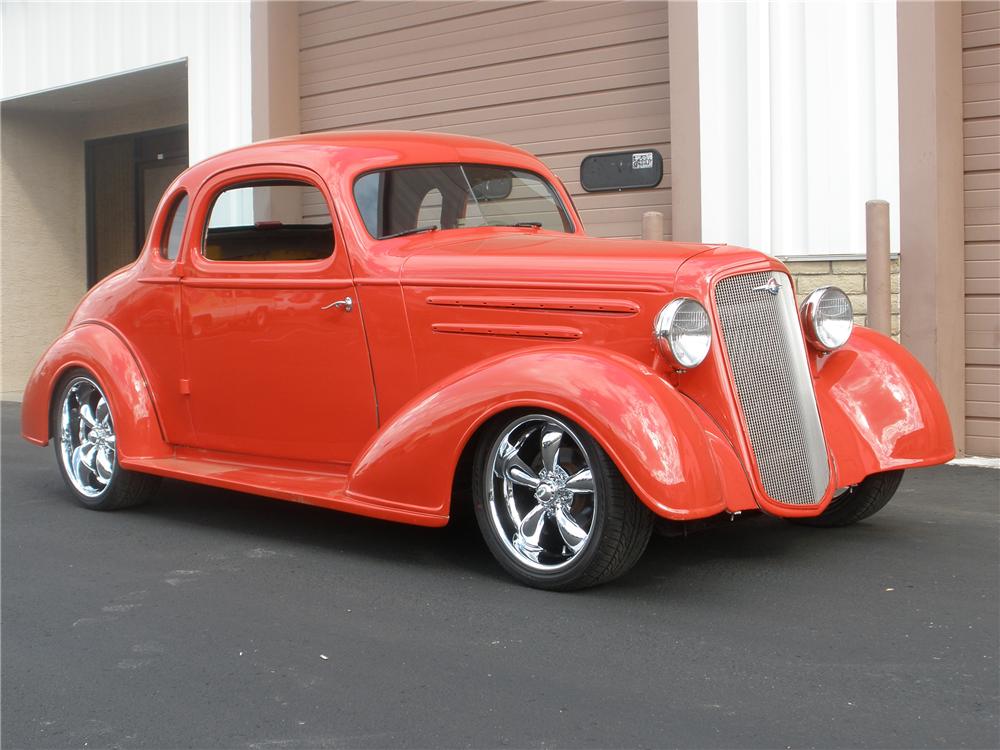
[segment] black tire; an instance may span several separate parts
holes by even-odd
[[[74,480],[70,473],[72,464],[71,453],[66,453],[66,439],[70,440],[70,446],[79,442],[79,428],[69,430],[69,437],[64,436],[62,426],[63,409],[69,399],[79,404],[79,392],[89,384],[93,389],[86,401],[103,400],[103,391],[95,376],[83,369],[76,369],[67,374],[56,391],[51,410],[51,432],[57,464],[67,487],[78,504],[87,509],[105,511],[117,510],[138,505],[147,501],[153,496],[160,483],[160,477],[124,470],[118,462],[117,446],[106,454],[111,456],[111,474],[101,489],[97,471],[89,471],[90,480]],[[106,421],[111,437],[115,438],[114,417],[105,399],[104,404],[107,415]],[[80,420],[79,409],[69,408],[71,421],[75,410],[77,426]],[[78,483],[92,492],[84,492],[78,487]],[[75,395],[70,395],[76,389]]]
[[[817,527],[841,527],[851,525],[872,516],[880,510],[891,500],[898,488],[904,473],[902,469],[868,476],[861,482],[834,499],[823,513],[814,517],[789,519],[795,524]]]
[[[620,576],[634,566],[647,547],[654,525],[654,514],[639,501],[608,455],[588,433],[572,421],[548,412],[534,411],[508,412],[488,426],[478,443],[473,462],[473,507],[480,530],[490,551],[504,569],[518,581],[535,588],[563,591],[582,589],[607,582]],[[587,539],[568,561],[553,566],[559,569],[540,570],[518,551],[498,525],[496,506],[491,500],[491,485],[502,480],[493,470],[499,443],[520,420],[548,420],[570,432],[569,448],[556,448],[556,462],[567,451],[586,458],[593,480],[593,492],[580,491],[564,508],[575,507],[588,496],[592,497]],[[540,522],[552,526],[547,532],[561,545],[559,522],[553,514]],[[525,488],[529,504],[536,501],[537,493]]]

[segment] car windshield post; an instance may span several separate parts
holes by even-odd
[[[489,225],[489,222],[483,213],[480,207],[479,201],[476,196],[473,188],[466,172],[465,165],[459,165],[459,170],[462,175],[464,181],[467,189],[467,195],[471,200],[484,225]]]

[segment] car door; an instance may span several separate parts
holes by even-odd
[[[195,227],[182,283],[182,316],[187,394],[197,447],[214,451],[317,462],[349,463],[377,427],[375,394],[365,334],[346,250],[327,187],[316,173],[298,167],[267,165],[225,171],[205,184],[197,195],[192,213]]]

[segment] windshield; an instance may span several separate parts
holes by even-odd
[[[536,227],[563,232],[574,232],[573,224],[558,195],[549,183],[536,174],[522,170],[493,166],[456,164],[397,168],[365,174],[356,180],[354,190],[355,199],[368,232],[377,239],[430,230],[488,226],[513,226]]]

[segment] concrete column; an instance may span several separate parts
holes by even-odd
[[[251,59],[252,136],[254,141],[300,133],[299,71],[299,3],[274,0],[255,0],[251,5]]]
[[[948,409],[959,454],[964,453],[964,365],[965,357],[962,90],[961,2],[900,2],[897,6],[898,42],[901,288],[901,342],[921,361],[935,379]]]
[[[252,138],[254,142],[300,133],[299,62],[299,35],[298,2],[282,2],[278,0],[254,0],[251,4],[251,60]],[[255,219],[279,219],[287,223],[298,223],[302,217],[302,204],[298,194],[287,190],[273,192],[267,189],[255,189],[253,195]]]
[[[886,335],[892,334],[891,303],[891,277],[889,204],[883,200],[871,200],[866,202],[866,268],[867,326]]]
[[[702,239],[701,218],[700,110],[698,32],[698,5],[693,2],[668,2],[669,65],[670,69],[670,111],[672,202],[672,240],[698,242]]]
[[[664,225],[662,213],[657,211],[648,211],[643,214],[642,221],[642,240],[662,241],[664,237],[663,227]]]

